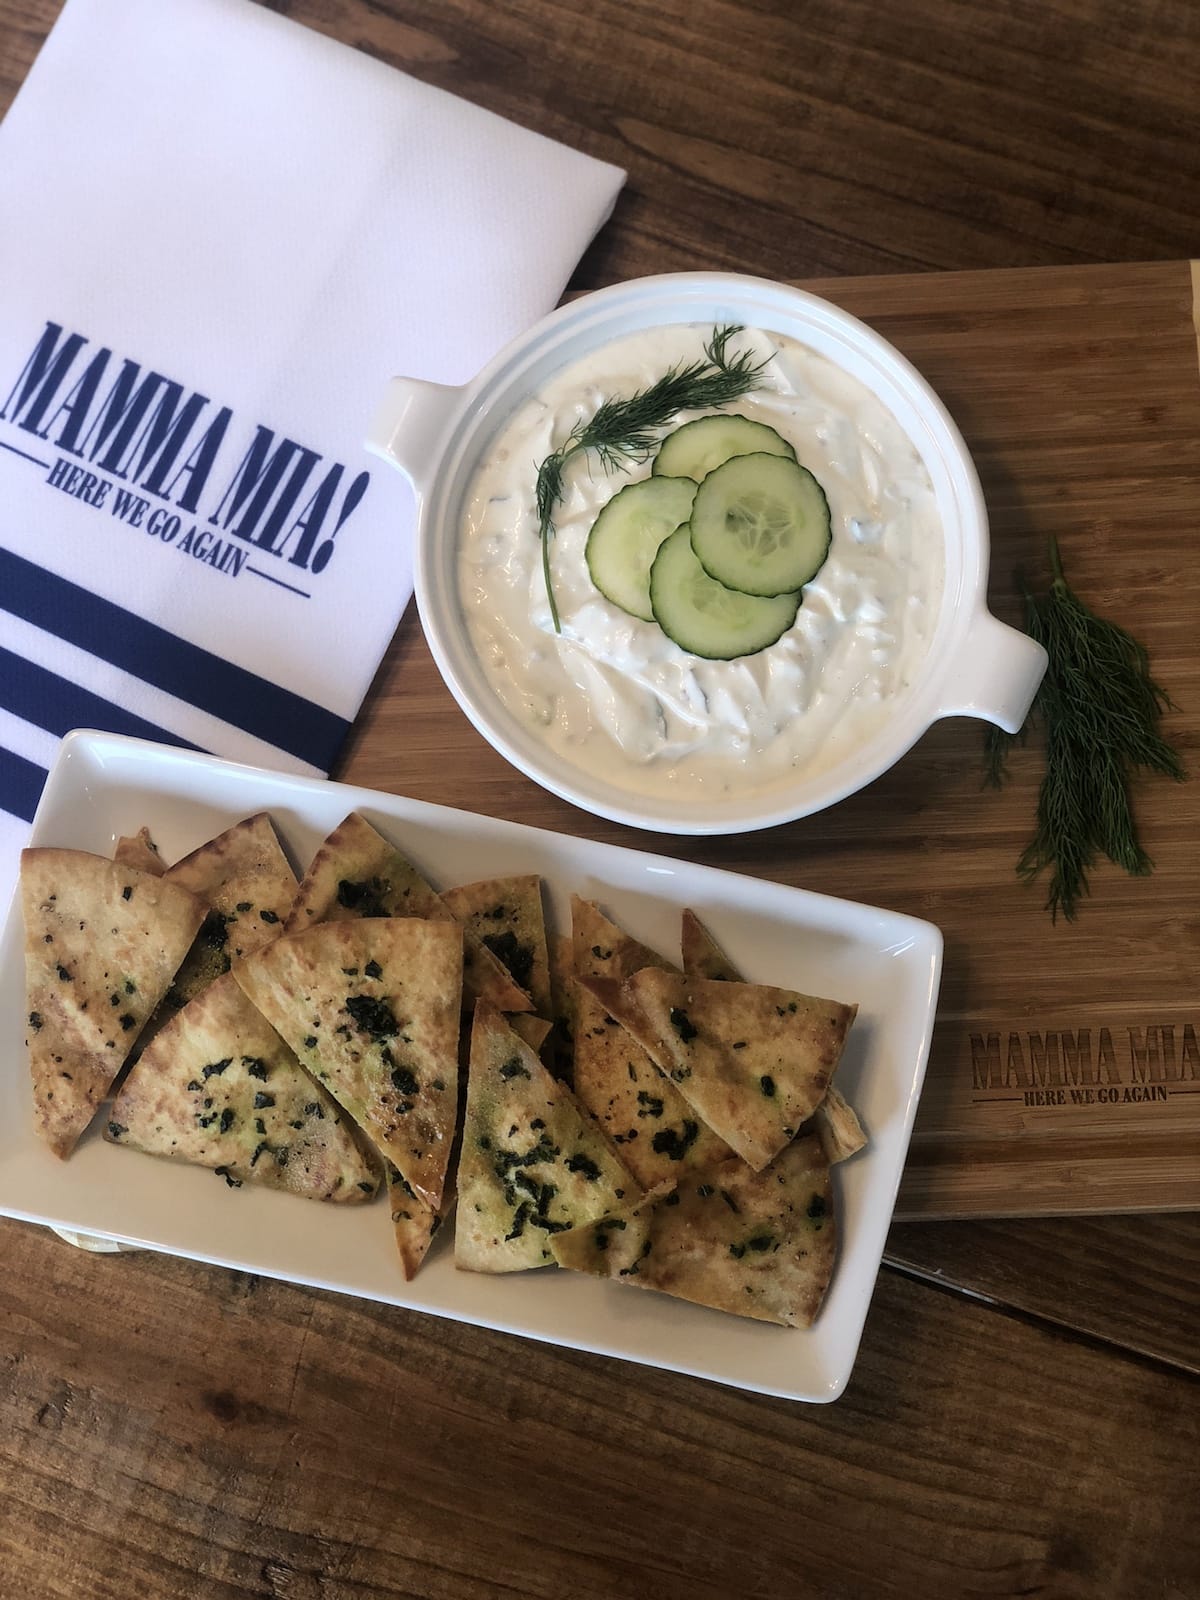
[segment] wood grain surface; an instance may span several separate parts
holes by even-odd
[[[1135,1360],[890,1274],[882,1278],[867,1334],[874,1354],[836,1408],[806,1408],[513,1341],[500,1336],[163,1258],[80,1256],[41,1234],[26,1242],[38,1276],[12,1286],[2,1309],[7,1384],[24,1398],[3,1446],[26,1470],[0,1507],[0,1551],[7,1553],[9,1592],[126,1600],[134,1593],[319,1600],[330,1595],[472,1599],[511,1594],[544,1600],[719,1600],[735,1596],[1101,1595],[1123,1600],[1195,1594],[1200,1532],[1183,1510],[1200,1446],[1200,1416],[1180,1404],[1180,1379],[1156,1363]],[[61,1316],[47,1325],[43,1283],[56,1280]]]
[[[834,1408],[805,1408],[164,1257],[84,1255],[34,1227],[0,1221],[0,1600],[239,1600],[472,1600],[517,1594],[606,1600],[1036,1596],[1056,1600],[1196,1600],[1200,1595],[1197,1345],[1198,1217],[1164,1215],[895,1225],[852,1385]],[[272,8],[630,171],[617,212],[575,274],[581,289],[645,272],[714,265],[796,279],[857,278],[824,286],[914,356],[945,395],[978,455],[996,530],[993,602],[1006,610],[1012,564],[1035,565],[1045,531],[1062,532],[1079,588],[1136,627],[1170,663],[1181,737],[1195,763],[1197,560],[1173,540],[1198,514],[1196,400],[1185,379],[1186,257],[1198,254],[1200,9],[1183,0],[596,0],[585,7],[558,0],[289,0]],[[979,795],[973,730],[945,723],[873,790],[819,819],[756,839],[678,844],[690,858],[918,911],[954,926],[934,1067],[950,1084],[977,1025],[1022,1035],[1102,1024],[1080,995],[1142,1029],[1195,1016],[1197,965],[1193,794],[1147,788],[1139,812],[1160,871],[1150,887],[1102,874],[1076,928],[1053,930],[1011,873],[1037,782],[1034,750],[1018,754],[1009,792]],[[439,686],[413,615],[404,620],[342,762],[355,781],[655,850],[670,844],[588,818],[525,782],[475,736]],[[12,97],[58,9],[58,0],[0,0],[0,111]],[[986,315],[975,297],[975,269],[1158,261],[1133,273],[996,278]],[[921,1128],[926,1147],[974,1108],[932,1095]],[[1003,926],[1026,929],[1028,964],[1015,971]],[[989,351],[988,373],[961,360],[967,347]],[[908,273],[902,306],[885,278]]]

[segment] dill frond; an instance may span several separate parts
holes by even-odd
[[[1102,855],[1133,876],[1147,876],[1154,864],[1139,840],[1131,798],[1131,779],[1139,769],[1182,781],[1186,775],[1178,754],[1160,731],[1161,716],[1173,706],[1167,693],[1152,679],[1146,649],[1119,625],[1099,616],[1075,595],[1066,579],[1057,543],[1051,539],[1050,554],[1053,577],[1048,594],[1039,600],[1026,591],[1026,630],[1048,650],[1048,668],[1034,705],[1046,732],[1046,770],[1040,787],[1034,836],[1018,861],[1018,874],[1030,880],[1049,872],[1047,910],[1072,921],[1088,888],[1088,873]],[[1003,782],[1006,745],[988,742],[985,781]]]

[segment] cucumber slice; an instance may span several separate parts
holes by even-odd
[[[689,517],[697,486],[690,478],[653,477],[630,484],[618,492],[602,509],[588,535],[584,554],[593,583],[607,598],[623,610],[643,620],[654,621],[649,592],[650,568],[661,543]]]
[[[693,552],[688,524],[682,525],[661,544],[650,571],[650,594],[654,617],[668,637],[691,654],[709,659],[728,660],[755,653],[775,643],[793,625],[800,601],[799,592],[766,599],[731,590],[707,575]]]
[[[740,415],[717,414],[699,418],[682,426],[669,435],[660,448],[652,469],[653,474],[691,478],[698,483],[714,469],[733,457],[755,453],[763,453],[796,459],[794,448],[773,428]]]
[[[823,489],[809,471],[792,460],[768,454],[737,456],[711,472],[699,486],[691,515],[691,541],[698,560],[709,575],[726,586],[754,596],[774,596],[798,590],[814,576],[826,558],[831,540],[830,511]]]

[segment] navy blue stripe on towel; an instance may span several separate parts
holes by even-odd
[[[41,793],[48,776],[47,770],[6,749],[0,748],[0,809],[27,822],[32,821]]]
[[[0,548],[0,607],[180,699],[324,771],[330,770],[350,723],[323,708],[168,632],[131,612],[41,568],[10,551]]]
[[[75,728],[90,728],[195,749],[199,747],[42,667],[25,660],[0,646],[0,707],[25,721],[60,737]]]

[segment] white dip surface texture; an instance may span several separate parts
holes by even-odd
[[[626,336],[560,371],[500,431],[468,491],[459,566],[460,594],[473,643],[499,698],[566,760],[623,788],[681,799],[740,794],[829,768],[879,729],[922,665],[937,620],[943,581],[943,536],[930,478],[916,449],[892,416],[866,387],[814,352],[782,336],[745,329],[729,347],[768,357],[759,388],[724,410],[770,424],[788,441],[825,490],[832,514],[832,544],[825,563],[805,589],[795,624],[771,648],[734,661],[709,661],[685,653],[654,624],[635,619],[608,601],[591,582],[585,558],[586,539],[599,510],[622,486],[650,474],[651,460],[609,475],[593,454],[577,456],[567,469],[564,495],[556,511],[550,562],[563,633],[555,633],[544,585],[535,501],[536,468],[607,398],[628,398],[676,365],[701,358],[711,327],[677,325]],[[678,425],[701,413],[680,413]]]

